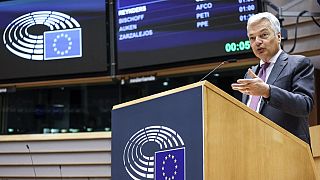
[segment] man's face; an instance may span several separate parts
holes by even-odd
[[[267,20],[262,20],[253,23],[248,26],[248,35],[250,42],[251,47],[254,53],[257,57],[261,59],[265,62],[269,62],[269,61],[279,50],[279,45],[281,40],[281,36],[278,32],[277,36],[273,30],[272,30],[270,22]]]

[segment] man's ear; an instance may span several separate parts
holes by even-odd
[[[281,43],[281,34],[280,31],[277,35],[279,44]]]

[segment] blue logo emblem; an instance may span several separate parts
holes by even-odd
[[[76,29],[71,29],[52,31],[44,32],[44,60],[57,59],[63,59],[68,58],[81,57],[82,55],[82,51],[81,32],[81,28],[74,28]]]
[[[7,49],[12,53],[22,58],[30,60],[50,60],[66,58],[78,57],[82,56],[81,28],[79,23],[72,17],[64,13],[53,11],[35,11],[21,16],[12,21],[5,29],[3,35],[3,41]],[[49,32],[30,34],[29,28],[38,27],[36,26],[43,25],[50,29]]]
[[[181,148],[155,152],[155,180],[184,180],[185,178],[185,147]]]
[[[123,155],[123,159],[124,167],[130,177],[134,180],[184,180],[186,176],[185,173],[185,146],[184,142],[182,138],[177,132],[172,129],[168,127],[162,126],[149,126],[141,129],[131,136],[124,149]],[[150,145],[156,145],[157,149],[150,148]]]

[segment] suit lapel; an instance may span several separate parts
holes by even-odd
[[[282,52],[278,58],[271,72],[267,81],[267,84],[274,84],[274,83],[279,76],[282,71],[286,65],[287,63],[288,58],[288,54],[287,54],[283,52]]]
[[[274,83],[277,79],[284,68],[287,64],[288,56],[288,54],[287,54],[283,52],[282,52],[278,58],[268,78],[267,83],[268,84],[272,84],[270,85],[274,84]],[[260,112],[263,107],[265,103],[264,101],[261,101],[259,112]]]

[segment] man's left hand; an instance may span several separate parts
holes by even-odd
[[[265,98],[269,98],[270,94],[269,90],[270,88],[268,84],[267,84],[260,78],[250,69],[248,71],[248,75],[253,79],[238,79],[237,82],[238,83],[234,83],[231,85],[233,90],[237,90],[244,94],[256,96],[261,96]]]

